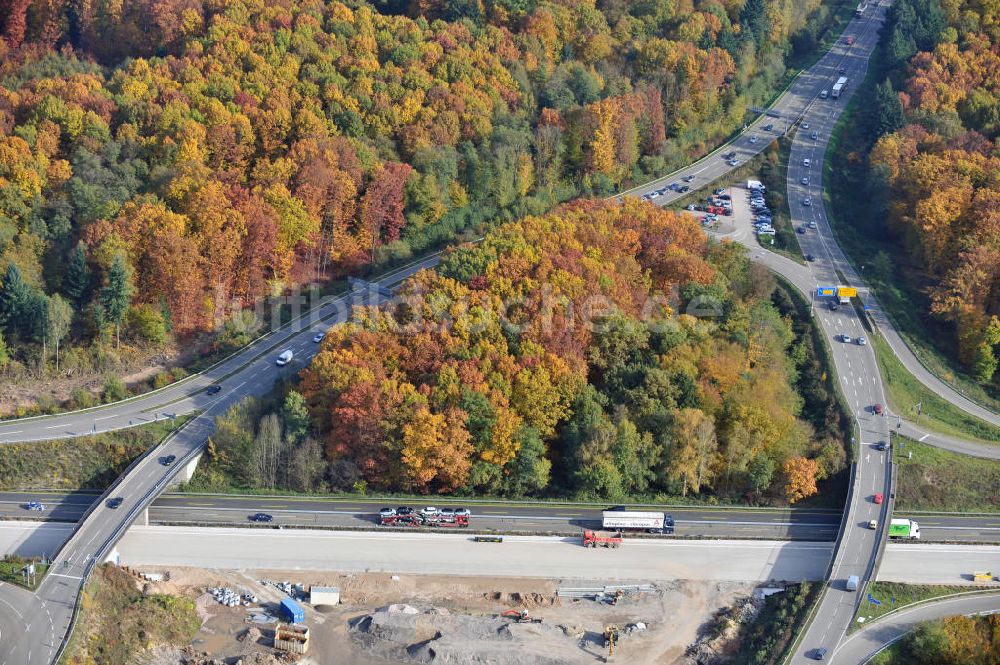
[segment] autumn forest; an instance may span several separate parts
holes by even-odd
[[[355,322],[330,332],[317,359],[271,399],[246,401],[222,418],[194,484],[204,486],[544,495],[565,494],[611,497],[701,493],[800,501],[845,465],[840,418],[810,325],[801,323],[793,298],[734,245],[709,243],[691,220],[635,202],[622,207],[597,200],[703,154],[743,123],[748,106],[764,103],[784,80],[788,58],[810,53],[831,16],[819,2],[733,1],[421,0],[413,3],[226,0],[117,3],[46,0],[2,0],[0,24],[0,359],[3,381],[111,375],[100,399],[127,395],[117,378],[134,360],[173,346],[231,343],[245,308],[300,285],[369,272],[475,233],[485,240],[448,249],[438,272],[419,273],[404,286],[402,304],[387,311],[361,311]],[[94,397],[79,389],[57,409],[87,405]],[[712,302],[711,313],[687,314],[692,302]]]

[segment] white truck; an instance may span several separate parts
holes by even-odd
[[[606,530],[643,530],[649,533],[673,533],[674,520],[661,512],[633,511],[621,510],[607,510],[602,512],[602,528]]]
[[[889,538],[920,539],[920,531],[918,523],[912,520],[896,518],[891,520],[889,531]]]
[[[832,98],[839,98],[839,97],[846,86],[848,82],[847,77],[840,76],[833,86],[831,92]]]

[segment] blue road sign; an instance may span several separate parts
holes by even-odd
[[[881,605],[880,601],[876,599],[869,593],[867,597],[868,600],[871,604],[876,605]]]

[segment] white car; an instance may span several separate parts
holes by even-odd
[[[804,129],[809,129],[810,125],[808,122],[803,122],[800,126]]]
[[[817,225],[815,221],[811,221],[808,223],[808,227],[811,229],[816,229],[817,227]]]
[[[806,186],[809,185],[810,180],[808,176],[801,178],[801,184]]]
[[[840,341],[844,343],[848,343],[848,344],[852,342],[852,338],[848,335],[846,334],[842,334],[838,337],[840,337]]]
[[[293,359],[294,355],[292,350],[286,349],[280,353],[276,360],[276,365],[280,366],[284,366],[288,364]]]
[[[809,158],[805,158],[803,161],[803,166],[808,168],[809,167],[810,167],[811,162]]]
[[[318,332],[312,339],[313,343],[318,343],[322,342],[324,338],[326,333],[324,332]]]
[[[758,137],[754,135],[752,136],[751,136],[749,140],[751,144],[754,144],[758,142]]]
[[[435,516],[439,514],[440,512],[438,508],[432,506],[428,506],[421,509],[420,512],[421,515],[426,517]]]
[[[651,200],[659,197],[660,195],[661,194],[657,191],[654,191],[649,195]]]
[[[813,131],[811,134],[811,139],[816,140],[818,139],[818,133],[817,131]]]

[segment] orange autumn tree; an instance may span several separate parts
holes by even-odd
[[[803,457],[794,457],[785,461],[782,468],[785,475],[784,493],[789,503],[795,503],[817,493],[816,476],[818,469],[818,464],[816,460]]]

